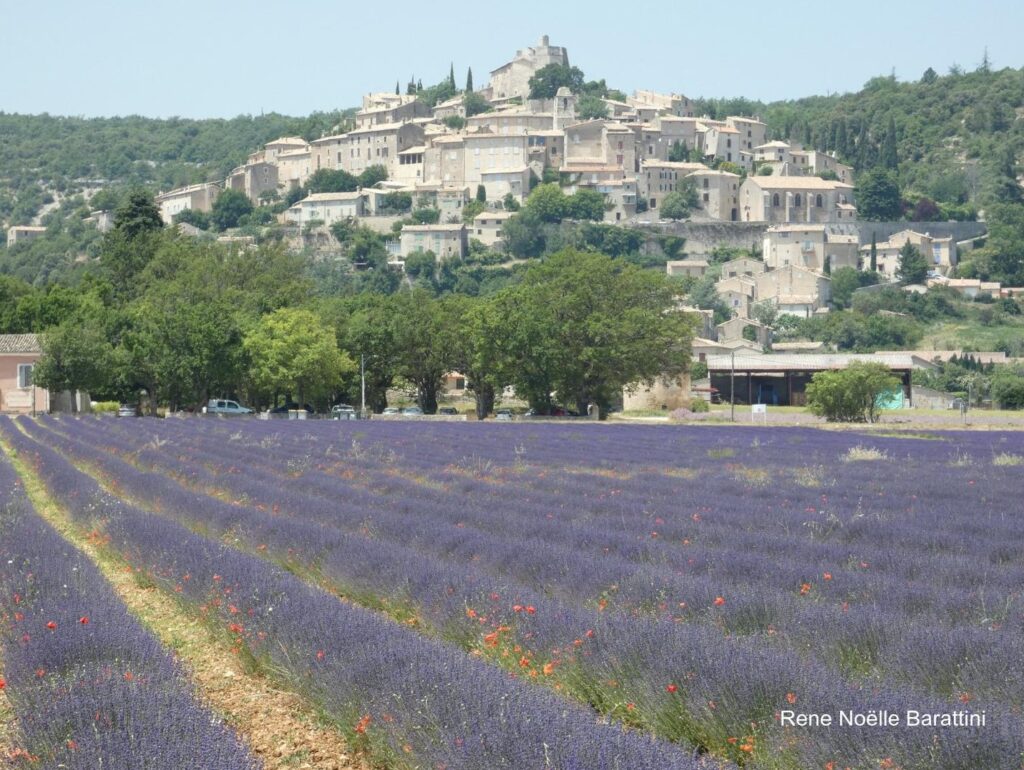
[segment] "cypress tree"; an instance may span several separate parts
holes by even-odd
[[[870,269],[873,273],[877,271],[877,250],[876,235],[873,231],[870,252]]]
[[[465,89],[466,93],[472,93],[474,89],[473,86],[473,80],[472,71],[471,67],[467,69],[466,85]]]
[[[395,93],[396,95],[400,95],[400,85],[398,80],[396,80]]]
[[[880,161],[885,168],[893,170],[898,170],[898,164],[896,130],[894,117],[890,114],[887,130],[882,149]]]
[[[847,126],[845,117],[841,117],[838,122],[835,150],[840,157],[847,157],[849,150],[848,143]]]
[[[450,64],[449,83],[452,91],[456,91],[456,83],[454,73],[454,67],[453,63]]]

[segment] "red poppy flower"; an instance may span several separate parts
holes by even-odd
[[[797,696],[794,693],[790,692],[786,694],[786,700],[790,705],[795,704],[797,700]]]
[[[665,688],[667,692],[671,693],[675,693],[678,689],[677,685],[673,684],[669,684]]]
[[[0,690],[4,689],[6,686],[6,682],[4,679],[0,678]]]
[[[56,630],[57,626],[57,623],[53,621],[49,621],[46,625],[46,627],[50,630]]]
[[[721,606],[725,604],[725,600],[723,597],[719,596],[715,598],[714,602],[713,602],[715,606]]]
[[[527,606],[526,608],[526,612],[531,615],[535,614],[536,610],[535,607],[531,606]]]
[[[90,622],[88,617],[86,616],[82,616],[79,620],[78,622],[83,625],[87,625]]]

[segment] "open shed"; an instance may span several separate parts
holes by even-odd
[[[843,369],[855,361],[875,362],[887,365],[901,381],[906,405],[911,405],[911,372],[915,369],[934,369],[935,365],[926,359],[910,353],[858,354],[754,355],[739,353],[710,355],[706,359],[711,386],[722,394],[722,401],[728,403],[732,394],[736,404],[759,404],[803,406],[806,402],[806,386],[816,372]]]

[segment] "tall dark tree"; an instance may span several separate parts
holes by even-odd
[[[472,70],[471,67],[467,69],[466,84],[465,89],[466,93],[471,93],[474,91]]]
[[[457,89],[454,72],[454,66],[453,61],[450,65],[450,71],[448,80],[451,90],[454,91]]]
[[[146,232],[160,230],[163,226],[161,215],[152,195],[144,190],[132,190],[121,207],[116,210],[114,220],[114,228],[126,237],[131,240]]]
[[[915,245],[907,241],[899,253],[896,276],[902,285],[921,284],[926,280],[929,267],[927,260]]]
[[[395,95],[400,95],[400,85],[398,80],[396,80],[395,91]]]
[[[840,117],[837,124],[835,152],[841,157],[845,159],[849,153],[847,123],[845,117]]]
[[[877,237],[874,231],[872,233],[872,239],[870,249],[870,256],[869,267],[872,272],[877,272]]]
[[[858,178],[856,193],[856,201],[860,218],[871,221],[890,221],[899,219],[902,215],[902,205],[899,187],[895,174],[891,171],[879,168],[862,174]]]
[[[880,164],[886,168],[894,171],[898,169],[897,135],[894,117],[890,115],[881,153]]]

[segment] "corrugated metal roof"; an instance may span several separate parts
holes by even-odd
[[[735,370],[760,372],[783,371],[812,371],[842,369],[856,361],[881,363],[892,369],[932,369],[935,365],[925,359],[909,353],[863,354],[815,354],[735,356]],[[709,370],[728,371],[733,368],[732,355],[709,355],[706,362]]]

